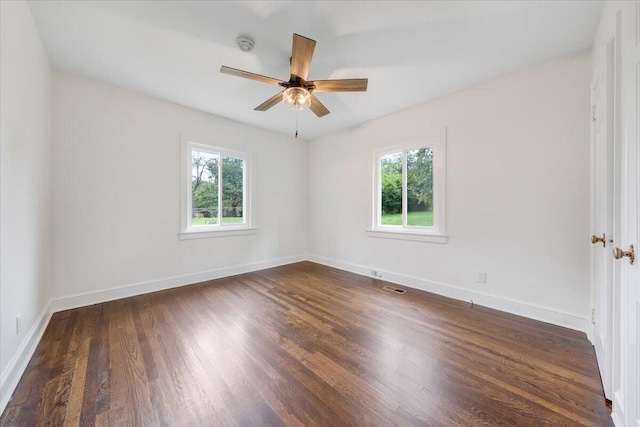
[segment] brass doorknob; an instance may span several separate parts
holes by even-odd
[[[606,237],[604,233],[603,233],[602,237],[597,237],[599,236],[593,235],[591,237],[591,243],[594,244],[599,243],[597,242],[602,242],[603,247],[606,247]]]
[[[630,248],[629,251],[624,251],[621,249],[616,247],[613,251],[613,255],[615,259],[620,259],[624,257],[628,257],[630,258],[629,262],[633,265],[635,258],[634,250],[634,246],[630,244]]]

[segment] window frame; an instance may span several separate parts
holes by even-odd
[[[195,142],[189,139],[182,142],[181,147],[181,200],[180,231],[179,236],[180,240],[255,234],[257,229],[252,224],[251,184],[251,156],[249,152],[236,150]],[[192,215],[192,154],[196,151],[219,156],[220,173],[222,173],[222,157],[229,157],[243,160],[243,214],[244,220],[243,224],[234,223],[226,224],[222,223],[195,227],[191,225]],[[221,194],[222,178],[219,182],[219,203],[222,203]]]
[[[371,225],[367,232],[370,237],[386,238],[441,243],[447,243],[446,226],[446,127],[440,131],[433,131],[420,138],[407,141],[403,143],[374,150],[373,169],[373,203]],[[418,149],[425,147],[433,147],[433,226],[407,226],[407,182],[406,151]],[[381,179],[381,160],[382,156],[402,152],[402,225],[381,225],[382,194]]]

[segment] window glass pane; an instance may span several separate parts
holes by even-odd
[[[214,154],[192,150],[192,201],[191,224],[194,227],[210,225],[217,223],[218,209],[218,172],[219,156]]]
[[[402,153],[393,153],[381,157],[380,165],[381,171],[381,216],[380,221],[381,225],[402,225]]]
[[[244,214],[243,186],[244,160],[230,157],[222,157],[222,224],[237,223],[244,223]]]
[[[425,147],[418,149],[406,151],[407,175],[407,226],[433,226],[433,147]]]

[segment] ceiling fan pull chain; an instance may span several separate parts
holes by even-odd
[[[295,137],[297,140],[298,136],[298,110],[295,110],[295,120],[296,126]]]

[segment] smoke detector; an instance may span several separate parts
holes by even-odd
[[[250,52],[253,50],[254,46],[254,42],[251,38],[244,36],[239,36],[237,39],[237,44],[240,49],[244,52]]]

